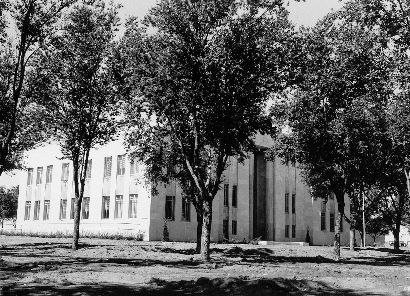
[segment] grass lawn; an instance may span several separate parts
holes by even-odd
[[[376,249],[363,249],[352,253],[347,249],[342,250],[343,261],[339,262],[334,261],[331,247],[267,246],[212,244],[212,262],[205,264],[200,261],[199,255],[194,254],[194,244],[182,243],[142,242],[89,239],[80,239],[81,249],[75,252],[70,249],[71,239],[60,239],[0,236],[0,254],[3,259],[0,263],[0,295],[168,295],[364,295],[410,295],[410,252],[405,250],[397,254],[386,248]]]

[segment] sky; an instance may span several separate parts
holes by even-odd
[[[303,2],[296,2],[291,0],[287,9],[290,11],[290,19],[297,25],[312,26],[320,19],[333,9],[336,10],[342,7],[343,3],[339,0],[306,0]],[[136,16],[141,19],[156,2],[156,0],[114,0],[114,2],[121,4],[120,16],[123,22],[128,16]],[[4,186],[9,187],[17,184],[17,178],[4,174],[0,178],[0,186]]]

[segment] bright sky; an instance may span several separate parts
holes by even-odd
[[[339,0],[305,0],[305,2],[296,2],[291,0],[288,9],[290,12],[290,17],[293,22],[298,25],[312,26],[321,18],[333,9],[336,10],[342,7],[343,3]],[[156,2],[156,0],[115,0],[116,3],[120,3],[123,6],[120,12],[122,23],[129,16],[137,16],[141,19]],[[17,178],[13,178],[5,174],[0,177],[0,186],[12,186],[17,184]]]
[[[290,17],[293,22],[298,25],[313,26],[316,22],[318,20],[324,16],[333,9],[337,10],[341,7],[345,1],[341,2],[340,0],[305,0],[305,2],[296,2],[291,0],[288,8],[290,12]],[[123,19],[130,15],[137,16],[141,18],[148,12],[149,8],[153,6],[157,1],[155,0],[115,0],[116,3],[120,3],[123,7],[121,10],[121,18]]]

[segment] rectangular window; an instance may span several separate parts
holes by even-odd
[[[321,206],[321,229],[322,231],[326,230],[326,201],[322,201]]]
[[[296,225],[292,225],[292,238],[295,238],[296,236]]]
[[[103,196],[102,203],[102,219],[108,219],[109,217],[110,200],[110,197],[108,196]]]
[[[136,159],[131,159],[130,162],[130,175],[134,175],[139,173],[139,168],[137,163],[138,162],[134,160]]]
[[[115,200],[115,207],[114,218],[122,218],[123,200],[123,196],[121,195],[116,195]]]
[[[165,218],[168,220],[175,220],[175,196],[166,196],[165,213]]]
[[[54,166],[50,165],[48,167],[47,165],[46,174],[46,183],[48,184],[52,183],[52,175],[53,167]]]
[[[330,213],[329,229],[330,232],[334,232],[335,230],[335,215],[334,213]]]
[[[92,165],[92,160],[88,160],[86,174],[86,179],[91,179]]]
[[[105,157],[104,160],[104,176],[105,178],[110,177],[111,177],[112,158],[111,156],[109,157]]]
[[[61,180],[66,182],[67,180],[68,182],[69,172],[69,163],[63,163],[62,166],[62,171]]]
[[[341,221],[340,228],[340,232],[343,232],[343,224],[344,218],[343,216]]]
[[[43,171],[43,167],[38,167],[37,170],[36,185],[42,184],[42,177]]]
[[[60,202],[60,217],[59,219],[61,220],[66,219],[67,215],[66,216],[67,206],[67,200],[63,199]]]
[[[232,220],[232,235],[237,235],[237,222],[236,220]]]
[[[182,198],[182,220],[185,221],[190,221],[190,204],[191,204],[188,198]]]
[[[125,175],[125,155],[118,155],[117,158],[117,175]]]
[[[27,182],[27,186],[29,186],[33,184],[33,168],[29,168],[28,171]]]
[[[236,209],[237,205],[237,185],[233,185],[232,190],[232,207],[235,207]]]
[[[70,215],[70,219],[74,219],[75,203],[75,198],[71,198],[71,208]]]
[[[228,239],[229,237],[229,221],[227,220],[223,220],[223,233],[224,239]]]
[[[43,219],[44,220],[49,220],[50,205],[50,201],[49,200],[45,200],[44,203]]]
[[[285,213],[289,213],[289,193],[285,193]]]
[[[292,213],[295,213],[296,203],[296,193],[292,193]]]
[[[35,220],[39,220],[40,208],[40,201],[35,201],[34,206],[34,215],[33,219]]]
[[[31,202],[32,201],[26,201],[25,206],[25,211],[24,220],[30,220],[31,203]]]
[[[130,194],[129,199],[129,218],[137,218],[137,203],[138,195],[136,194]]]
[[[224,184],[224,206],[226,206],[226,208],[229,204],[229,184]]]
[[[90,201],[90,197],[83,197],[82,204],[82,219],[89,219],[89,211]]]
[[[289,225],[285,225],[285,238],[289,238]]]

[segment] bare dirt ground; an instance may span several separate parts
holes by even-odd
[[[3,259],[0,263],[0,295],[172,295],[365,295],[410,295],[410,252],[405,250],[394,254],[390,248],[368,249],[351,252],[346,249],[342,250],[343,261],[334,261],[331,247],[267,246],[212,244],[212,262],[208,264],[201,263],[199,256],[194,254],[194,244],[184,243],[142,242],[87,239],[81,239],[81,249],[75,252],[70,249],[70,239],[60,239],[0,236],[0,254]]]

